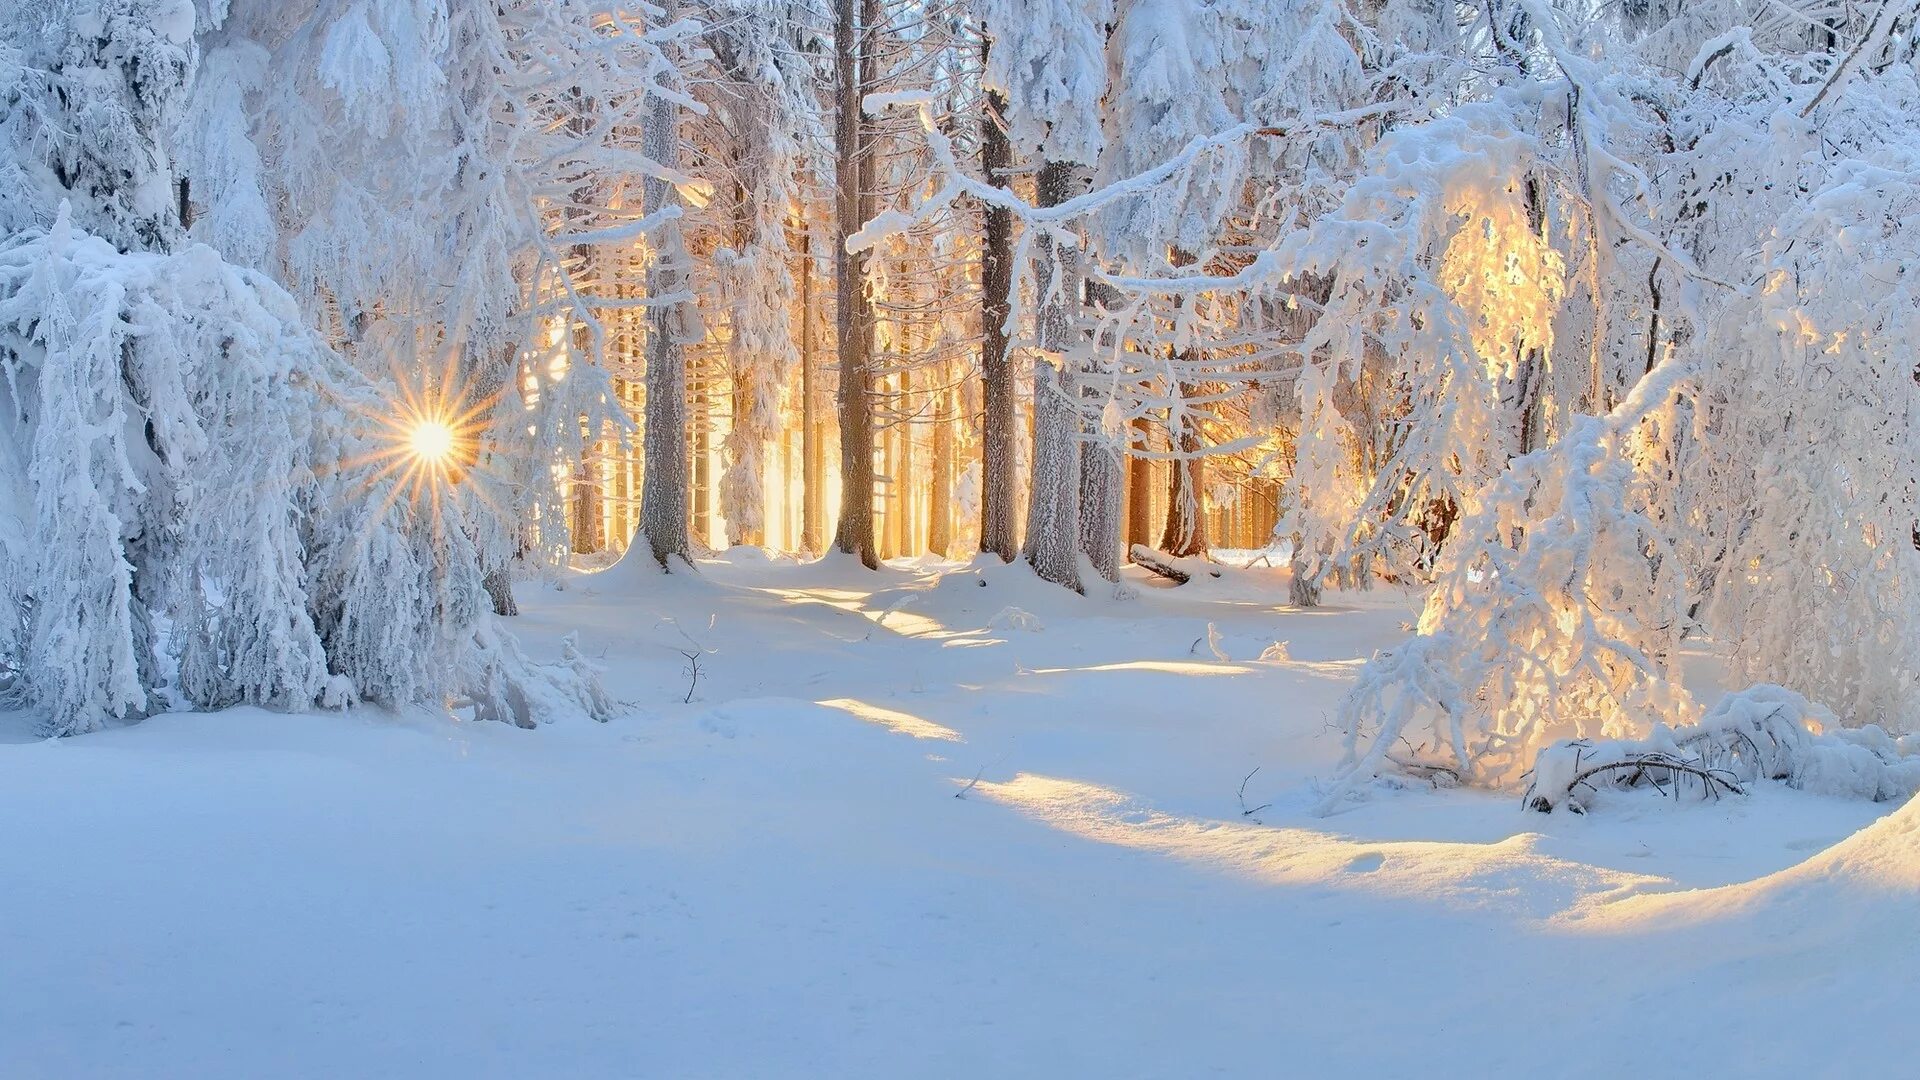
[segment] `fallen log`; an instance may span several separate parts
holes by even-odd
[[[1185,584],[1192,579],[1194,571],[1180,564],[1185,563],[1192,564],[1194,560],[1178,559],[1164,552],[1136,543],[1130,549],[1130,556],[1133,562],[1154,573],[1180,584]],[[1204,571],[1210,576],[1217,578],[1221,576],[1217,567],[1203,566]]]

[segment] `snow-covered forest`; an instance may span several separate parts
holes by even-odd
[[[0,963],[17,1000],[0,1018],[0,1076],[791,1076],[1259,1074],[1356,1075],[1899,1075],[1901,1016],[1920,980],[1920,316],[1920,0],[13,0],[0,8],[0,798]]]

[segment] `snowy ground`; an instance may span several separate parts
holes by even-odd
[[[0,727],[0,978],[0,1077],[214,1077],[1329,1076],[1913,1076],[1908,1027],[1920,981],[1920,804],[1900,810],[1771,788],[1714,805],[1615,795],[1589,817],[1524,813],[1514,798],[1465,792],[1387,791],[1329,820],[1307,815],[1313,784],[1339,754],[1325,721],[1361,658],[1397,637],[1410,604],[1391,595],[1317,612],[1283,611],[1284,581],[1264,568],[1173,590],[1136,578],[1133,599],[1069,597],[1010,568],[797,566],[738,551],[692,580],[621,567],[532,594],[518,628],[538,655],[578,628],[630,714],[527,731],[417,715],[178,715],[52,744]],[[702,652],[691,704],[683,652]],[[1289,659],[1257,659],[1278,639]]]

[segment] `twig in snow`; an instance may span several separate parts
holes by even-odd
[[[1256,773],[1261,769],[1257,766],[1244,777],[1239,786],[1238,793],[1238,800],[1241,807],[1243,817],[1248,817],[1272,806],[1270,802],[1250,809],[1246,807],[1245,796],[1245,789],[1247,784]]]
[[[689,661],[688,671],[690,682],[683,703],[690,703],[701,673],[700,661],[701,653],[697,651],[679,650],[681,654]]]
[[[983,776],[986,765],[982,765],[970,782],[953,796],[957,799],[964,799],[967,793],[974,789],[978,784]]]

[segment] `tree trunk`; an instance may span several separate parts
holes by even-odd
[[[676,556],[690,564],[691,551],[688,534],[687,375],[684,342],[691,334],[693,315],[684,303],[652,309],[647,343],[643,444],[644,459],[640,531],[646,536],[650,555],[665,569],[671,570],[669,559]],[[648,295],[656,297],[682,292],[688,288],[688,261],[680,219],[665,221],[652,239],[656,255],[646,274]],[[662,96],[652,103],[642,147],[649,158],[670,169],[679,166],[678,106]],[[650,215],[678,202],[678,192],[668,180],[649,176],[643,185],[643,213]],[[676,17],[674,0],[666,0],[664,17],[669,23]]]
[[[712,542],[713,504],[713,476],[712,373],[709,365],[691,373],[692,387],[691,414],[688,421],[691,441],[691,539],[701,550],[710,547]]]
[[[1084,591],[1078,572],[1080,475],[1078,391],[1074,374],[1080,268],[1079,250],[1057,247],[1050,238],[1040,238],[1038,335],[1042,354],[1035,359],[1033,404],[1034,437],[1024,556],[1039,578],[1077,591]],[[1038,202],[1044,206],[1058,205],[1070,196],[1076,170],[1071,164],[1048,162],[1040,170],[1037,183]]]
[[[950,390],[942,385],[937,391],[933,411],[932,456],[929,504],[928,548],[935,556],[950,557],[953,546],[951,505],[955,472]],[[936,377],[944,379],[937,371]]]
[[[815,350],[812,237],[810,224],[802,221],[800,290],[802,327],[800,349],[801,371],[802,497],[802,521],[800,547],[810,555],[822,552],[822,531],[824,472],[815,370]]]
[[[868,252],[848,253],[847,241],[871,215],[874,167],[871,123],[863,107],[864,90],[874,81],[875,59],[861,24],[869,34],[880,18],[880,0],[861,0],[860,22],[856,22],[854,0],[836,0],[835,63],[837,83],[836,148],[836,286],[840,383],[839,392],[841,448],[842,507],[834,544],[839,551],[858,555],[865,566],[878,568],[873,512],[874,489],[871,356],[873,348],[873,309],[864,284]]]
[[[1204,554],[1209,547],[1201,500],[1204,487],[1204,460],[1198,455],[1203,445],[1197,421],[1186,416],[1183,409],[1175,408],[1169,414],[1169,438],[1183,458],[1171,462],[1167,516],[1160,548],[1174,557],[1190,557]],[[1182,401],[1194,395],[1194,390],[1183,384],[1176,389]]]
[[[593,466],[595,455],[594,449],[590,446],[574,469],[569,529],[574,554],[589,554],[601,551],[605,546],[605,531],[603,527],[603,494]]]
[[[1151,547],[1153,469],[1152,460],[1144,455],[1150,444],[1151,426],[1145,415],[1134,419],[1133,445],[1141,452],[1130,455],[1127,465],[1128,509],[1126,540],[1129,551],[1134,545]]]
[[[509,565],[501,564],[486,570],[483,579],[483,585],[489,597],[495,614],[499,616],[515,616],[519,614],[516,601],[512,591],[512,573]]]
[[[749,351],[748,335],[737,325],[730,325],[727,340],[729,430],[721,448],[723,464],[720,480],[720,510],[725,519],[727,546],[764,546],[767,510],[765,444],[775,434],[759,424],[764,411],[755,407],[766,388],[755,369],[755,358]],[[747,183],[738,177],[732,187],[732,248],[742,259],[756,249],[756,215]],[[765,138],[765,119],[756,109],[750,121],[757,137]],[[759,187],[758,175],[750,172],[746,178]],[[738,306],[729,309],[737,318]]]
[[[914,444],[917,398],[914,385],[916,380],[911,366],[899,374],[901,397],[900,420],[896,422],[898,427],[899,451],[893,487],[897,493],[896,505],[900,512],[897,551],[902,555],[911,557],[924,553],[919,537],[916,490],[918,486],[918,466]],[[911,353],[907,361],[912,364]]]
[[[512,590],[512,563],[519,555],[522,524],[511,509],[484,503],[479,508],[486,516],[483,532],[484,541],[476,545],[482,563],[483,583],[495,614],[501,616],[518,615],[518,609]],[[480,350],[470,347],[463,351],[464,369],[462,376],[468,401],[484,403],[470,422],[475,430],[485,432],[490,426],[503,388],[513,376],[517,347],[510,343],[497,348]],[[461,467],[468,472],[478,468],[482,449],[477,437],[462,456]]]
[[[1103,429],[1102,407],[1106,395],[1083,374],[1080,453],[1079,547],[1102,577],[1111,582],[1118,582],[1121,557],[1120,531],[1123,492],[1121,443]],[[1117,305],[1118,297],[1110,287],[1093,286],[1094,296],[1102,309]],[[1113,349],[1115,343],[1110,331],[1103,334],[1098,346],[1103,355]],[[1089,364],[1088,374],[1097,369]]]
[[[605,540],[602,524],[602,491],[594,469],[596,432],[585,431],[586,444],[579,461],[574,464],[568,503],[568,527],[573,554],[589,554],[604,550]],[[591,180],[585,172],[572,192],[577,206],[568,211],[570,218],[583,219],[589,215],[585,208],[595,201]],[[584,133],[596,103],[578,93],[573,96],[577,114],[568,121],[577,133]],[[592,349],[592,331],[586,321],[578,321],[571,328],[575,356],[588,356]],[[571,248],[582,280],[590,277],[596,266],[593,248],[587,244],[578,244]]]
[[[982,272],[982,372],[984,411],[982,430],[982,508],[980,552],[997,554],[1003,561],[1012,561],[1016,551],[1014,503],[1015,435],[1015,385],[1005,325],[1009,317],[1012,280],[1012,227],[1010,211],[990,206],[986,211]],[[1005,97],[996,91],[989,91],[987,111],[983,117],[981,161],[988,182],[1003,189],[1008,183],[1006,172],[1012,165],[1012,149],[1004,128]]]

